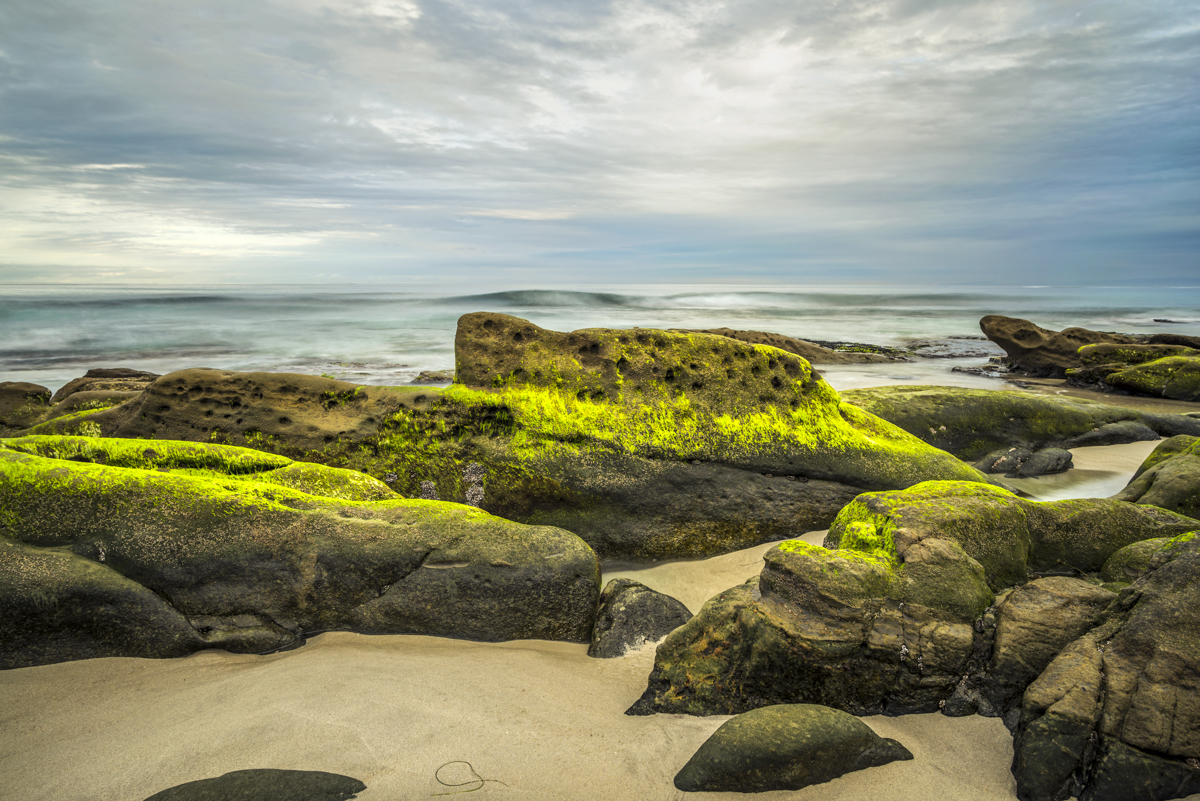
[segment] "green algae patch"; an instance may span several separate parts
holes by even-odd
[[[285,467],[293,463],[291,459],[248,448],[190,442],[69,436],[36,435],[2,440],[0,447],[48,458],[92,462],[119,467],[147,469],[180,469],[185,468],[209,470],[232,475],[253,474]]]
[[[800,606],[834,602],[853,607],[860,607],[894,595],[896,590],[896,575],[893,561],[885,556],[846,549],[830,550],[799,540],[782,542],[765,555],[766,564],[762,576],[763,588]]]

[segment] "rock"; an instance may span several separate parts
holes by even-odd
[[[972,462],[1013,447],[1035,452],[1048,448],[1066,449],[1094,445],[1120,444],[1182,434],[1200,436],[1200,419],[1188,415],[1152,413],[1064,396],[1049,396],[1021,391],[1000,391],[928,386],[890,386],[841,392],[842,401],[855,405],[899,427],[930,444]]]
[[[595,554],[576,536],[556,528],[519,525],[458,504],[401,500],[375,480],[349,471],[294,463],[284,457],[217,445],[143,440],[31,437],[0,442],[0,501],[5,526],[0,551],[0,668],[102,656],[174,656],[211,646],[251,653],[295,643],[309,631],[348,630],[369,633],[418,633],[490,641],[529,638],[585,642],[591,634],[600,573]]]
[[[1089,582],[1069,577],[1057,576],[1038,579],[1013,589],[995,609],[996,626],[990,663],[990,702],[1000,712],[1010,707],[1066,646],[1095,627],[1117,594]]]
[[[1040,503],[1024,500],[996,487],[958,482],[929,482],[905,490],[862,494],[838,514],[822,549],[797,540],[780,543],[765,554],[766,565],[759,579],[717,595],[689,623],[671,633],[659,647],[647,690],[628,713],[732,714],[773,703],[819,703],[861,715],[933,711],[989,663],[992,631],[983,625],[998,592],[1027,583],[1031,573],[1097,572],[1112,553],[1134,541],[1188,531],[1196,525],[1191,519],[1141,506],[1100,499]],[[1054,594],[1069,595],[1060,585],[1028,589],[1031,600],[1015,601],[1014,612],[1041,604],[1046,620],[1086,619],[1086,610],[1054,612]],[[999,701],[1020,693],[1019,657],[1005,657],[999,662],[1009,687]],[[1067,583],[1091,607],[1111,593]]]
[[[793,790],[828,781],[850,772],[913,758],[911,752],[895,740],[879,737],[865,724],[847,713],[825,707],[805,704],[769,706],[741,714],[727,721],[705,741],[674,779],[675,788],[687,792],[712,791],[743,792],[762,792],[772,790]]]
[[[1138,541],[1118,550],[1106,561],[1101,570],[1101,577],[1107,582],[1127,584],[1136,580],[1148,570],[1155,554],[1172,539],[1164,537]]]
[[[159,378],[136,400],[86,417],[104,436],[219,441],[369,473],[403,495],[466,502],[511,520],[559,527],[577,533],[605,558],[659,559],[713,555],[827,526],[840,508],[863,490],[904,487],[925,479],[986,480],[979,472],[881,420],[845,403],[805,360],[776,349],[712,335],[596,329],[559,334],[503,314],[464,315],[455,341],[459,383],[446,389],[362,387],[319,377],[206,370],[184,370]],[[64,417],[63,428],[79,424]]]
[[[1027,320],[988,314],[980,320],[980,327],[984,334],[1008,354],[1008,364],[1011,370],[1037,377],[1064,378],[1066,369],[1083,366],[1078,352],[1081,347],[1100,343],[1124,345],[1139,343],[1139,338],[1128,335],[1095,331],[1074,327],[1058,332],[1042,328]]]
[[[1136,394],[1185,401],[1200,401],[1200,356],[1172,356],[1130,367],[1107,375],[1104,380],[1109,386]]]
[[[1181,435],[1166,440],[1160,444],[1142,464],[1127,487],[1113,497],[1118,500],[1151,505],[1194,518],[1200,519],[1200,438]]]
[[[357,793],[367,789],[364,783],[351,777],[325,772],[270,769],[251,769],[230,772],[218,777],[190,782],[164,790],[149,797],[145,801],[252,801],[340,801],[357,797]]]
[[[75,393],[83,391],[118,392],[138,392],[143,390],[160,375],[128,368],[98,368],[89,370],[84,376],[72,380],[58,390],[51,399],[52,403],[57,404],[65,400]]]
[[[630,579],[613,579],[605,586],[600,598],[600,606],[592,633],[588,656],[602,658],[622,657],[629,651],[660,639],[692,618],[691,612],[679,601]]]
[[[1079,349],[1078,355],[1083,366],[1088,367],[1107,365],[1133,366],[1170,356],[1199,356],[1200,352],[1193,347],[1165,344],[1127,344],[1121,345],[1107,343],[1084,346]]]
[[[837,364],[889,362],[895,360],[880,352],[851,352],[831,349],[808,341],[774,333],[716,328],[718,329],[672,329],[674,333],[691,334],[709,334],[727,337],[744,342],[770,346],[801,357],[813,364]]]
[[[993,452],[975,464],[976,468],[986,473],[1003,473],[1008,477],[1029,477],[1064,472],[1072,467],[1073,458],[1070,452],[1060,448],[1047,448],[1035,453],[1023,448],[1008,448]]]
[[[1148,571],[1121,594],[1102,624],[1067,647],[1025,692],[1015,744],[1013,770],[1019,798],[1052,801],[1073,794],[1086,801],[1115,801],[1134,798],[1155,801],[1200,791],[1200,771],[1194,765],[1200,754],[1200,703],[1197,682],[1200,671],[1200,606],[1197,596],[1200,585],[1200,539],[1195,532],[1177,537],[1156,552]]]
[[[49,407],[51,395],[49,388],[26,382],[6,382],[0,382],[0,434],[10,431],[18,431],[34,424],[43,418]]]
[[[454,380],[454,370],[427,370],[421,371],[412,383],[420,385],[441,384],[451,384]]]

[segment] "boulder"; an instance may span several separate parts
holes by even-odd
[[[996,450],[976,463],[975,467],[985,473],[1002,473],[1009,477],[1029,477],[1064,472],[1073,466],[1073,457],[1069,451],[1058,448],[1046,448],[1035,453],[1023,448],[1014,448]]]
[[[1007,353],[1009,370],[1037,377],[1065,378],[1067,368],[1081,367],[1082,363],[1078,351],[1082,346],[1100,344],[1136,345],[1143,340],[1135,336],[1071,327],[1058,332],[1042,328],[1027,320],[996,315],[987,315],[980,320],[980,327],[984,334]]]
[[[157,379],[138,399],[86,417],[104,436],[219,441],[369,473],[405,496],[466,502],[513,521],[567,528],[607,558],[658,559],[714,555],[828,526],[840,508],[863,490],[899,488],[927,479],[986,480],[981,473],[841,399],[806,360],[774,348],[707,334],[681,334],[646,329],[552,332],[507,315],[482,313],[463,316],[456,339],[457,384],[447,389],[365,387],[313,376],[186,369]],[[64,417],[63,427],[80,424]]]
[[[57,405],[79,391],[96,392],[141,392],[160,375],[128,368],[97,368],[89,370],[84,376],[72,380],[55,392],[50,402]]]
[[[1100,626],[1069,645],[1025,691],[1014,748],[1013,771],[1020,799],[1054,801],[1075,794],[1083,801],[1160,800],[1200,791],[1200,675],[1200,537],[1191,533],[1177,537],[1156,552],[1148,571],[1121,593]]]
[[[1200,352],[1195,347],[1167,344],[1126,344],[1122,345],[1107,343],[1083,346],[1077,352],[1083,366],[1090,367],[1107,365],[1122,366],[1132,366],[1171,356],[1200,356]]]
[[[880,737],[861,721],[845,712],[816,705],[794,704],[764,707],[736,716],[723,724],[701,746],[675,777],[675,788],[684,791],[762,792],[772,790],[793,790],[828,781],[850,772],[913,758],[911,752],[894,739]]]
[[[1163,441],[1141,465],[1127,486],[1113,497],[1118,500],[1151,505],[1191,517],[1200,519],[1200,438],[1181,435]]]
[[[1063,396],[1050,396],[1015,390],[981,390],[947,387],[906,385],[853,390],[841,393],[842,399],[901,428],[932,445],[972,463],[1013,447],[1035,453],[1046,448],[1067,449],[1086,446],[1118,444],[1181,435],[1200,436],[1200,418],[1189,415],[1154,413]]]
[[[987,671],[995,629],[995,594],[1045,574],[1097,572],[1114,552],[1133,541],[1183,533],[1196,526],[1193,520],[1157,509],[1109,500],[1031,502],[995,487],[959,482],[931,482],[900,491],[866,493],[844,508],[831,527],[824,549],[793,539],[768,550],[761,577],[713,597],[691,621],[668,636],[659,647],[646,691],[629,713],[733,714],[773,703],[818,703],[858,714],[893,714],[937,710],[965,683]],[[1111,592],[1057,582],[1031,588],[1013,603],[1024,621],[1035,616],[1027,610],[1040,604],[1047,626],[1089,617],[1087,610],[1053,610],[1070,605],[1069,595],[1093,609]],[[1003,656],[997,665],[1008,686],[997,702],[1019,695],[1022,657],[1031,665],[1048,656],[1041,652],[1027,657]]]
[[[17,431],[27,428],[42,419],[49,407],[51,395],[49,388],[30,383],[5,381],[0,383],[0,434]]]
[[[737,330],[726,328],[714,329],[672,329],[673,332],[687,334],[709,334],[727,337],[752,344],[770,346],[801,357],[813,364],[840,364],[889,362],[894,360],[883,353],[875,352],[859,352],[836,350],[804,340],[769,332]]]
[[[1105,562],[1100,574],[1105,581],[1114,584],[1128,584],[1136,580],[1148,570],[1155,554],[1165,545],[1171,542],[1171,538],[1164,537],[1145,540],[1133,543],[1118,550]]]
[[[1200,356],[1172,356],[1140,364],[1104,376],[1105,383],[1116,389],[1136,394],[1182,401],[1200,401]]]
[[[307,633],[326,630],[443,635],[488,641],[529,638],[586,642],[592,629],[600,572],[594,552],[575,536],[559,529],[519,525],[458,504],[400,499],[378,481],[351,471],[294,463],[284,457],[218,445],[143,440],[31,437],[0,442],[0,508],[4,508],[0,563],[0,667],[15,667],[99,656],[175,656],[210,646],[251,653],[298,643]]]
[[[164,790],[149,797],[145,801],[251,801],[340,801],[357,797],[357,793],[367,789],[364,783],[351,777],[326,772],[270,769],[250,769],[230,772],[218,777],[193,781]]]
[[[599,658],[622,657],[629,651],[660,639],[692,618],[692,613],[679,600],[653,590],[636,581],[628,579],[613,579],[604,588],[600,597],[600,604],[587,655]]]

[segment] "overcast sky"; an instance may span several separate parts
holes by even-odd
[[[217,0],[6,0],[0,4],[0,281],[374,282],[479,281],[523,286],[688,281],[1011,283],[1195,283],[1200,274],[1200,2],[939,2],[932,0],[681,1]]]

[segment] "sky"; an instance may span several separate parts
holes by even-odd
[[[499,283],[528,286],[646,282],[1101,284],[1195,284],[1200,274],[1200,1],[1046,2],[899,0],[678,0],[479,0],[188,0],[8,0],[0,5],[0,282]]]

